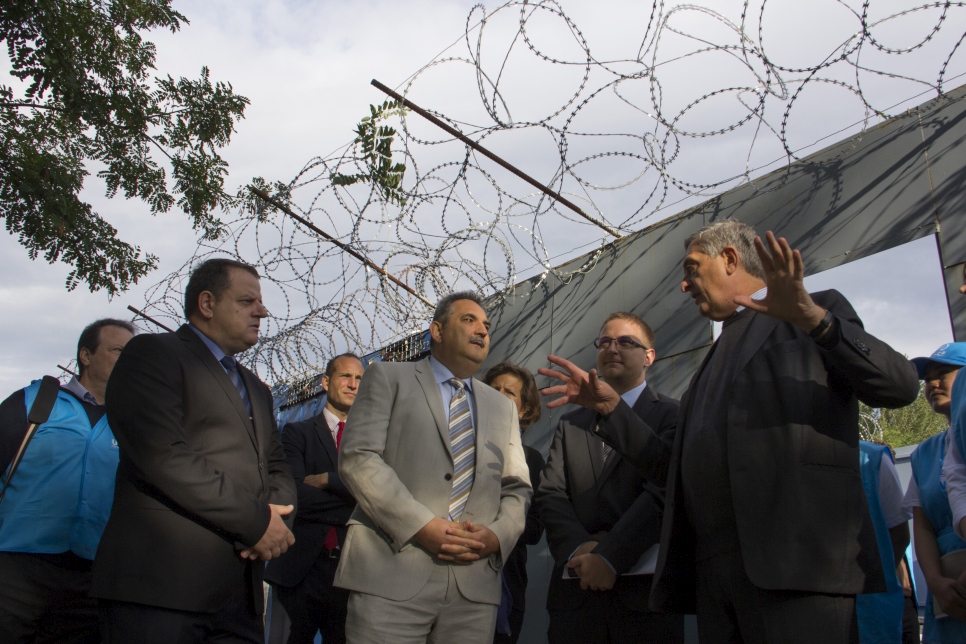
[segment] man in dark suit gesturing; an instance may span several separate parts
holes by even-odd
[[[265,578],[273,585],[292,623],[288,644],[311,644],[319,630],[326,644],[345,643],[345,626],[349,591],[332,585],[346,531],[345,525],[357,503],[338,475],[338,453],[348,413],[355,399],[364,371],[359,357],[348,352],[329,360],[322,381],[327,397],[323,412],[305,421],[290,423],[283,428],[282,441],[288,463],[292,470],[298,491],[298,512],[293,528],[296,541],[285,556],[268,562]]]
[[[769,232],[764,243],[749,226],[732,220],[707,225],[687,240],[682,290],[690,294],[704,317],[723,322],[722,332],[697,371],[683,400],[673,443],[621,409],[620,397],[596,377],[558,358],[551,360],[571,373],[540,370],[565,382],[543,392],[566,394],[550,406],[572,402],[591,407],[608,420],[597,426],[596,433],[652,477],[667,475],[667,502],[651,606],[657,609],[696,613],[701,644],[721,642],[856,642],[855,594],[885,591],[885,582],[859,468],[858,400],[874,407],[901,407],[914,401],[919,389],[912,363],[867,332],[849,302],[836,291],[808,294],[803,285],[804,267],[800,253]]]
[[[260,320],[268,314],[262,303],[258,274],[253,267],[228,259],[210,259],[194,268],[185,293],[186,324],[174,333],[140,335],[124,348],[106,389],[107,414],[121,450],[112,512],[95,557],[91,595],[100,599],[101,636],[107,644],[225,641],[262,643],[263,561],[282,555],[294,539],[282,518],[294,512],[295,487],[280,444],[268,388],[232,356],[257,344]]]
[[[651,481],[589,431],[600,420],[595,410],[579,409],[561,417],[535,497],[555,562],[546,603],[550,616],[548,635],[550,644],[596,642],[636,642],[671,643],[683,641],[683,616],[650,612],[647,605],[653,574],[629,574],[640,557],[659,541],[663,506],[663,480]],[[628,407],[659,435],[673,437],[678,409],[678,402],[658,393],[646,383],[646,369],[655,361],[654,334],[648,325],[634,313],[618,312],[607,317],[596,340],[598,373],[621,397]],[[569,568],[574,579],[563,579]]]

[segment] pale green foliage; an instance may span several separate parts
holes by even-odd
[[[881,429],[880,441],[894,448],[917,444],[947,428],[948,422],[944,416],[933,411],[923,394],[923,386],[920,382],[920,394],[913,403],[905,407],[897,409],[872,409],[860,403],[862,438],[868,440],[874,437],[874,425]]]
[[[97,175],[105,181],[108,198],[119,194],[146,202],[152,215],[179,207],[207,240],[221,236],[224,224],[212,214],[216,209],[235,207],[239,201],[223,189],[228,167],[217,151],[227,144],[249,101],[233,92],[230,83],[212,82],[205,66],[196,80],[155,77],[155,46],[141,37],[144,32],[157,27],[176,32],[187,19],[171,8],[171,0],[26,0],[0,2],[0,38],[6,45],[12,75],[22,83],[9,86],[0,84],[0,217],[33,259],[42,254],[48,262],[62,261],[72,267],[66,283],[69,290],[84,281],[91,291],[105,289],[110,295],[124,290],[156,266],[157,258],[117,238],[117,231],[79,197],[92,161],[104,166]]]
[[[355,144],[361,149],[363,162],[366,167],[367,172],[347,175],[334,173],[329,177],[333,185],[346,186],[361,182],[371,184],[379,188],[387,201],[402,206],[407,202],[402,189],[402,182],[405,171],[405,163],[393,163],[391,148],[396,132],[391,126],[377,124],[391,116],[405,114],[408,110],[396,101],[386,101],[380,106],[370,105],[370,116],[363,118],[357,126]]]

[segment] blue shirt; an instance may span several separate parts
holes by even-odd
[[[188,325],[191,330],[195,332],[212,353],[222,367],[229,376],[227,368],[221,363],[222,358],[226,357],[227,354],[212,340],[200,330],[191,323],[189,321]]]
[[[431,355],[429,362],[443,402],[443,407],[449,419],[450,405],[456,388],[448,381],[456,376],[449,369]],[[470,407],[471,413],[471,420],[475,431],[477,423],[477,414],[472,384],[472,378],[461,379],[465,386],[465,390]]]
[[[633,408],[642,392],[647,386],[646,380],[638,386],[622,394],[621,395],[621,399],[629,406]]]

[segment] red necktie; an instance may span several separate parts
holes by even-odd
[[[327,533],[324,543],[324,547],[331,552],[332,551],[339,547],[338,535],[336,530],[334,527],[330,527]],[[340,421],[338,424],[338,429],[335,442],[336,444],[337,452],[340,446],[345,425],[345,421]]]

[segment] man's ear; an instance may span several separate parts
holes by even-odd
[[[198,313],[207,320],[211,320],[214,314],[213,309],[217,299],[212,292],[206,290],[201,292],[198,297]]]
[[[78,361],[84,369],[88,368],[90,365],[90,358],[91,354],[90,350],[86,347],[82,347],[78,353]]]
[[[438,321],[433,321],[430,326],[429,329],[433,342],[437,343],[441,342],[442,334],[442,324]]]
[[[321,379],[321,383],[323,388],[326,392],[328,395],[330,379],[327,375],[323,375]]]
[[[652,349],[647,351],[646,350],[645,367],[649,367],[655,362],[656,358],[656,352]]]
[[[723,257],[725,263],[724,266],[727,275],[731,276],[737,271],[741,264],[738,252],[733,246],[725,246],[721,251],[720,256]]]

